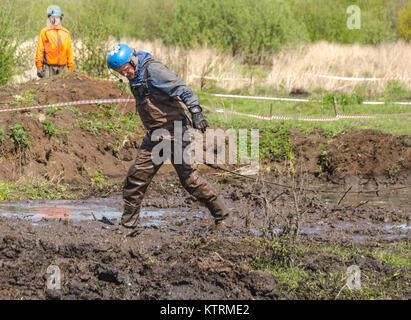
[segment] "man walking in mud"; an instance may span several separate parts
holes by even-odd
[[[161,62],[155,61],[151,54],[143,51],[136,52],[123,43],[113,46],[107,57],[108,67],[128,78],[131,90],[136,100],[136,107],[147,132],[139,148],[134,162],[128,171],[123,191],[124,209],[120,225],[131,230],[130,236],[135,234],[139,219],[139,212],[144,195],[152,179],[162,165],[153,160],[152,151],[162,140],[152,139],[153,132],[157,129],[166,129],[171,135],[163,139],[171,139],[171,161],[184,188],[199,201],[206,205],[217,224],[229,215],[229,211],[210,183],[201,177],[194,164],[188,163],[182,155],[174,151],[174,144],[181,144],[179,150],[185,150],[191,141],[177,141],[174,134],[175,124],[179,123],[182,129],[182,137],[191,126],[204,132],[208,124],[202,113],[198,98],[189,87],[165,66]],[[177,158],[183,161],[174,161]]]
[[[36,54],[36,59],[37,76],[41,78],[47,78],[60,73],[63,69],[74,70],[73,53],[71,43],[71,37],[69,31],[65,28],[61,26],[61,21],[64,15],[59,8],[53,8],[48,13],[48,17],[50,25],[42,29],[39,36]]]

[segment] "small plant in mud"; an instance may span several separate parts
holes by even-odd
[[[31,141],[30,141],[28,133],[24,130],[21,124],[17,124],[10,128],[11,135],[10,133],[9,137],[13,142],[15,146],[16,149],[23,148],[29,148],[31,145]]]
[[[107,187],[107,177],[103,175],[102,169],[98,168],[94,173],[90,174],[90,178],[93,186],[97,188],[98,190],[102,190],[106,185]]]
[[[393,164],[393,165],[387,168],[386,167],[386,171],[389,177],[392,178],[396,178],[398,175],[400,171],[399,165],[398,167],[396,164]]]
[[[293,142],[290,137],[290,132],[286,130],[279,129],[279,131],[265,134],[262,134],[259,141],[260,145],[260,159],[266,159],[270,161],[276,160],[280,160],[284,159],[294,163],[295,159],[293,152],[294,148]]]
[[[43,127],[44,125],[44,130],[45,134],[51,136],[49,137],[55,136],[58,132],[56,128],[55,128],[53,123],[52,122],[48,120],[44,120],[43,122],[42,120]]]
[[[0,143],[1,145],[4,141],[4,129],[0,129]]]
[[[89,120],[80,119],[78,120],[79,126],[82,130],[96,134],[100,132],[104,127],[103,122],[95,119]]]
[[[119,114],[118,109],[117,111],[117,106],[113,104],[104,104],[98,103],[97,106],[102,110],[105,117],[111,117],[115,115],[118,116]]]
[[[39,101],[37,99],[34,95],[39,91],[35,89],[31,90],[29,90],[25,91],[22,95],[15,95],[13,96],[15,100],[9,105],[16,107],[16,108],[32,106],[36,105]]]
[[[59,109],[59,107],[53,107],[51,108],[47,108],[45,111],[45,113],[47,116],[54,117],[54,118],[57,117],[57,112]]]
[[[317,174],[320,178],[324,172],[328,172],[330,170],[330,166],[329,151],[326,147],[325,145],[321,145],[321,149],[317,165]]]

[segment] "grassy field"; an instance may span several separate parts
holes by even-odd
[[[394,98],[401,98],[389,89],[383,94],[376,97],[375,101],[389,101],[383,105],[366,105],[358,103],[365,99],[358,95],[343,95],[331,92],[313,93],[309,98],[313,102],[299,102],[273,101],[217,97],[212,95],[211,92],[224,92],[224,90],[211,90],[207,92],[197,92],[203,105],[249,114],[269,116],[272,107],[272,114],[293,117],[336,117],[332,100],[333,94],[341,104],[337,104],[339,114],[350,115],[375,114],[393,114],[410,112],[411,106],[407,105],[398,105],[390,103]],[[223,113],[208,112],[207,116],[210,122],[225,128],[257,128],[264,132],[276,132],[281,129],[289,130],[296,129],[307,135],[316,130],[327,136],[332,137],[340,133],[355,130],[370,129],[396,135],[411,135],[410,118],[406,117],[371,119],[342,119],[338,121],[322,122],[317,121],[313,122],[293,120],[262,120]],[[268,96],[291,98],[289,94],[278,92],[269,95],[269,91],[260,90],[258,93]],[[250,94],[247,90],[237,91],[226,92],[227,93],[245,95]],[[404,97],[411,97],[411,91],[403,90]]]

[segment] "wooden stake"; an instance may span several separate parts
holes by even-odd
[[[333,97],[334,102],[334,106],[335,116],[337,117],[338,116],[337,101],[336,96]]]
[[[187,85],[188,79],[188,55],[186,51],[185,63],[184,68],[184,80]]]

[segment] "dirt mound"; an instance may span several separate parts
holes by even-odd
[[[117,86],[110,82],[91,78],[81,73],[75,72],[69,72],[66,74],[57,76],[50,78],[30,81],[15,87],[0,88],[0,97],[2,104],[1,108],[5,108],[12,105],[16,102],[15,95],[31,94],[31,102],[37,102],[40,104],[50,104],[59,102],[63,102],[79,100],[98,99],[120,98],[124,94]],[[16,101],[24,105],[24,101]]]
[[[330,162],[329,169],[330,173],[339,177],[347,175],[352,175],[371,176],[387,174],[393,177],[401,171],[409,171],[411,168],[411,138],[406,136],[397,137],[386,134],[369,131],[358,132],[348,133],[343,135],[334,143],[330,147],[329,158]]]
[[[294,136],[294,141],[297,157],[298,166],[310,173],[320,176],[335,178],[342,178],[356,176],[363,178],[384,177],[390,179],[397,180],[402,173],[409,174],[411,167],[411,140],[409,136],[395,136],[368,130],[353,132],[338,135],[331,140],[318,134],[311,134],[308,138],[301,135]]]
[[[122,180],[134,156],[145,131],[140,120],[135,114],[134,102],[112,105],[91,104],[69,107],[1,113],[0,124],[0,180],[11,182],[28,178],[42,178],[72,184],[90,183],[94,179],[109,179],[113,184]],[[327,138],[318,134],[311,134],[308,138],[298,134],[293,136],[298,167],[297,172],[302,170],[321,177],[342,178],[349,176],[373,177],[382,175],[389,179],[396,179],[404,172],[409,175],[411,164],[410,138],[406,136],[399,137],[368,131],[360,131],[341,135],[328,142]],[[119,98],[131,98],[112,82],[97,80],[76,72],[69,73],[49,79],[32,81],[17,87],[0,89],[0,108],[12,108],[81,100]],[[166,172],[172,168],[165,168]],[[297,90],[296,94],[303,93]]]
[[[65,107],[58,110],[49,108],[41,110],[2,113],[0,126],[3,130],[3,143],[0,139],[0,157],[1,161],[0,180],[15,181],[21,178],[33,178],[44,177],[48,179],[56,178],[60,181],[68,183],[76,183],[90,180],[90,176],[94,173],[101,173],[110,178],[121,178],[133,158],[143,132],[141,124],[134,114],[135,108],[133,103],[124,103],[115,106],[91,104],[72,107]],[[112,82],[95,80],[77,72],[70,72],[66,75],[42,80],[32,81],[19,87],[0,89],[0,101],[3,108],[31,106],[81,100],[119,98],[130,98]],[[23,130],[29,135],[25,138],[21,130],[17,130],[12,139],[13,129],[16,124],[20,124]],[[28,141],[30,148],[24,148],[23,143]],[[20,143],[15,141],[20,139]]]

